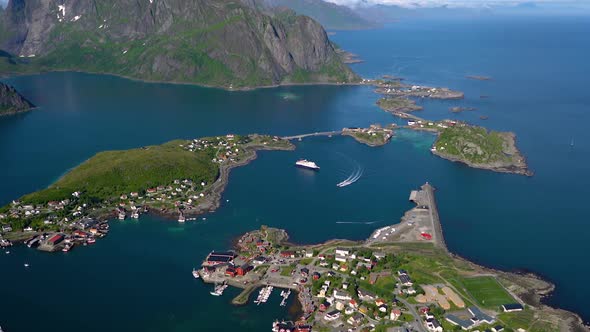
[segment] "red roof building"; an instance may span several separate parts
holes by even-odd
[[[236,269],[234,267],[230,266],[229,268],[228,266],[225,272],[225,275],[233,277],[235,277],[237,273]]]
[[[247,273],[253,269],[254,268],[250,265],[243,265],[245,266],[241,266],[235,269],[236,274],[239,276],[243,276],[247,274]]]
[[[55,245],[63,241],[64,240],[64,236],[61,234],[56,234],[48,240],[48,243],[52,245]]]
[[[282,257],[289,258],[293,258],[295,257],[295,253],[291,251],[282,251],[281,254]]]

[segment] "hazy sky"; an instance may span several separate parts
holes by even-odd
[[[472,7],[503,6],[513,6],[526,3],[532,3],[550,5],[559,5],[579,7],[590,7],[590,0],[506,0],[325,0],[327,1],[339,4],[353,7],[363,4],[386,4],[397,5],[405,7],[434,7],[443,5],[447,5],[451,7]]]

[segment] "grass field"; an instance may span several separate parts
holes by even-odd
[[[534,316],[534,312],[530,310],[525,310],[520,312],[504,313],[500,314],[499,317],[504,323],[509,325],[514,328],[522,328],[528,330],[531,325],[535,319]]]
[[[280,274],[282,276],[291,276],[291,274],[296,267],[295,265],[289,265],[289,266],[282,268]]]
[[[504,138],[501,133],[493,131],[489,131],[485,128],[473,126],[455,126],[443,130],[435,143],[437,150],[455,156],[461,157],[466,160],[475,163],[483,163],[499,161],[508,161],[511,157],[507,155],[503,152]]]
[[[48,188],[22,197],[24,202],[38,204],[54,200],[58,201],[70,197],[73,191],[82,191],[90,198],[99,201],[116,197],[124,193],[134,192],[141,192],[151,187],[170,184],[176,179],[191,179],[198,182],[203,181],[211,184],[217,177],[219,166],[211,161],[211,155],[207,152],[192,153],[179,147],[180,141],[173,141],[162,145],[122,151],[112,151],[102,152],[97,154],[68,173]]]
[[[515,300],[494,277],[488,276],[482,276],[484,277],[461,278],[460,282],[465,290],[476,300],[478,304],[485,308],[496,309],[503,304],[512,303],[516,302]]]

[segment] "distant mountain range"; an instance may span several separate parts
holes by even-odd
[[[299,14],[311,17],[319,22],[328,29],[340,30],[363,29],[376,26],[374,22],[363,17],[349,7],[339,5],[321,0],[255,0],[267,7],[277,8],[284,7],[289,8],[295,11]]]
[[[16,73],[55,70],[74,70],[113,74],[153,81],[170,81],[236,88],[296,83],[325,82],[351,82],[359,79],[342,61],[321,25],[309,17],[296,15],[291,11],[269,12],[260,10],[252,0],[204,0],[194,1],[172,0],[70,0],[65,2],[56,0],[10,0],[0,15],[0,48],[12,56],[0,56],[0,73]]]

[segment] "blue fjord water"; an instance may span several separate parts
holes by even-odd
[[[332,37],[338,44],[367,60],[353,68],[363,76],[399,75],[411,82],[451,87],[467,93],[463,101],[422,101],[421,117],[463,119],[495,129],[514,131],[535,175],[531,178],[476,170],[431,156],[428,149],[434,138],[428,134],[400,130],[392,143],[380,148],[368,148],[347,137],[319,137],[298,142],[296,152],[262,152],[252,164],[233,171],[220,209],[197,222],[180,225],[148,215],[137,222],[113,222],[111,234],[92,247],[80,248],[66,254],[44,254],[20,247],[0,256],[0,324],[6,331],[31,331],[56,326],[65,331],[89,330],[212,331],[240,328],[255,331],[269,329],[272,319],[290,315],[275,302],[262,306],[232,307],[229,302],[236,289],[217,299],[208,294],[209,288],[192,279],[190,272],[210,249],[226,249],[237,235],[265,224],[288,229],[294,242],[312,243],[337,238],[363,239],[376,227],[397,222],[405,210],[412,206],[407,200],[409,191],[429,180],[438,190],[438,200],[445,236],[452,251],[480,263],[509,270],[524,269],[537,272],[558,285],[550,303],[578,312],[588,321],[590,314],[582,299],[590,295],[590,286],[586,283],[589,228],[585,210],[590,180],[587,174],[590,136],[585,124],[590,122],[590,96],[587,92],[590,68],[589,21],[582,18],[508,18],[401,22],[378,30],[339,32]],[[150,84],[112,77],[73,73],[54,73],[7,79],[41,108],[29,113],[0,119],[0,203],[4,204],[23,194],[43,187],[98,151],[162,143],[172,139],[221,134],[257,132],[284,135],[396,121],[373,105],[377,98],[368,87],[285,87],[244,92],[232,92],[182,85]],[[318,161],[323,171],[314,174],[291,166],[299,156]],[[334,186],[359,167],[364,172],[359,181],[343,189]],[[478,111],[453,114],[447,109],[452,106],[476,106]],[[464,75],[491,75],[492,81],[467,80]]]

